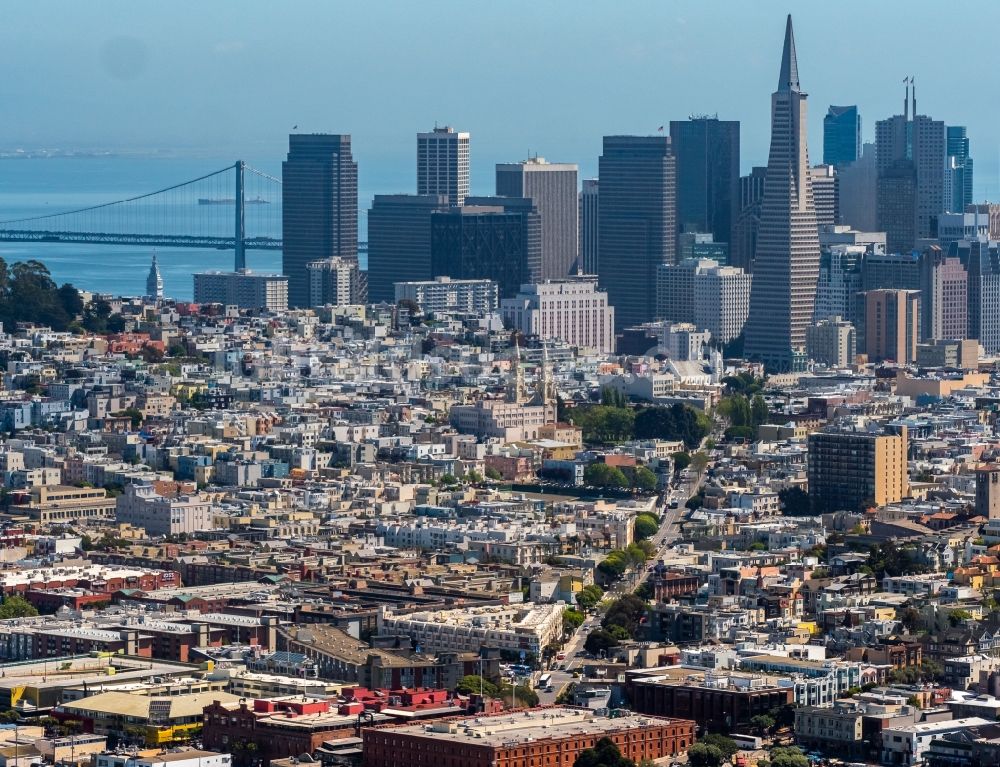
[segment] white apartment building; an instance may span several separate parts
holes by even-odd
[[[128,483],[124,488],[124,494],[117,499],[116,520],[142,528],[151,536],[190,533],[214,529],[214,516],[211,503],[198,497],[188,496],[169,498],[159,495],[152,483]]]
[[[246,270],[235,272],[211,271],[194,274],[194,303],[217,303],[249,309],[265,309],[272,312],[282,312],[288,309],[288,276],[274,274],[252,273]]]
[[[527,335],[533,335],[545,340],[558,340],[577,347],[608,353],[614,351],[614,308],[608,304],[607,293],[597,288],[597,277],[588,275],[522,285],[517,296],[501,301],[501,310],[505,324]]]
[[[362,304],[366,302],[358,263],[356,259],[336,257],[308,263],[306,267],[308,275],[309,293],[309,305],[313,307],[332,305],[336,306]]]
[[[563,604],[492,605],[462,609],[414,612],[396,615],[388,606],[381,606],[378,618],[379,635],[409,635],[425,653],[452,652],[478,652],[483,645],[516,652],[523,650],[538,657],[547,645],[561,638]]]
[[[438,276],[434,280],[401,282],[394,283],[395,299],[397,304],[402,300],[414,301],[425,313],[462,312],[482,314],[496,311],[498,301],[498,286],[494,281],[486,279],[455,279],[445,276]]]
[[[708,330],[699,329],[694,323],[676,323],[664,325],[661,345],[671,360],[680,361],[700,360],[704,355],[704,350],[711,340],[711,334]]]
[[[748,317],[752,276],[740,268],[731,266],[714,266],[706,269],[695,275],[693,282],[693,322],[700,329],[708,330],[715,340],[726,343],[739,336],[742,331]]]

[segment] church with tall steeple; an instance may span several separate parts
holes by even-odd
[[[748,319],[745,328],[745,355],[749,359],[761,362],[771,371],[782,372],[805,369],[806,330],[812,321],[819,270],[820,252],[807,145],[807,95],[801,90],[791,15],[787,19],[778,86],[771,99],[772,128],[770,148],[762,201]]]
[[[555,423],[557,415],[557,406],[554,381],[548,360],[547,349],[543,346],[543,357],[533,395],[529,398],[523,370],[519,345],[515,341],[515,347],[509,363],[509,369],[503,397],[484,397],[471,404],[452,406],[449,416],[451,424],[460,432],[474,434],[479,438],[499,438],[509,442],[538,439],[543,426]]]

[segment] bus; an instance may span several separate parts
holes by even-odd
[[[551,681],[552,677],[551,673],[544,673],[539,677],[538,684],[535,686],[539,689],[548,690],[551,686]]]
[[[732,739],[741,750],[760,750],[762,747],[762,738],[757,736],[733,733],[728,736]]]

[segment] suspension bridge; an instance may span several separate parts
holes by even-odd
[[[238,160],[232,165],[171,186],[131,197],[73,209],[0,221],[0,242],[77,243],[117,246],[148,246],[152,248],[185,248],[233,250],[236,270],[246,269],[246,250],[281,251],[281,180]],[[359,243],[359,250],[365,252],[367,243]]]

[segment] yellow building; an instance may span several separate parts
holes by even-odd
[[[144,732],[147,745],[154,746],[188,739],[200,733],[203,722],[203,709],[214,701],[235,704],[241,699],[237,696],[214,690],[203,692],[163,697],[138,695],[126,692],[110,691],[58,705],[52,714],[57,718],[78,720],[90,725],[87,729],[99,735],[114,735],[120,738],[132,737],[136,731]]]
[[[810,498],[816,511],[858,510],[872,502],[878,507],[897,502],[908,496],[907,429],[900,426],[900,434],[887,434],[872,430],[864,423],[812,433],[808,439],[808,470]]]

